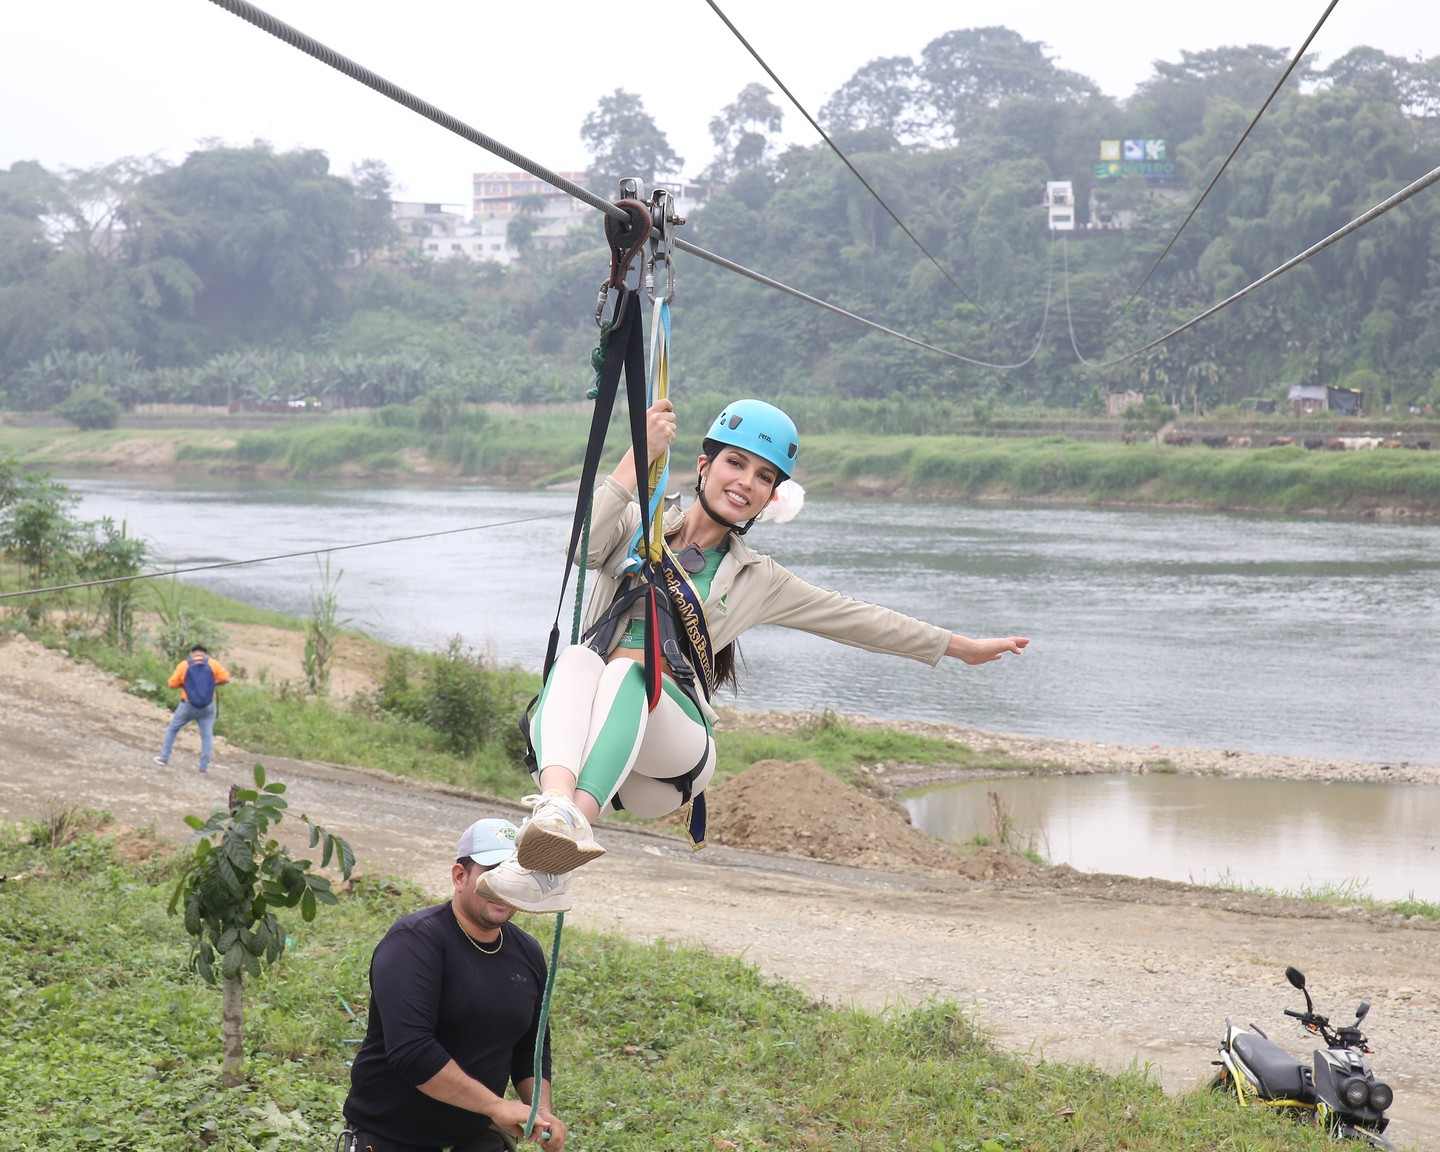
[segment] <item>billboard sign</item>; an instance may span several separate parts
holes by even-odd
[[[1169,181],[1175,179],[1175,165],[1167,159],[1167,142],[1163,139],[1131,139],[1127,140],[1101,140],[1100,145],[1100,162],[1095,165],[1094,176],[1097,180],[1115,179],[1136,176],[1152,181]]]

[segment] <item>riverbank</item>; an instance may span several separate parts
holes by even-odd
[[[1114,442],[1082,441],[1056,435],[1036,437],[808,434],[802,480],[812,492],[862,496],[1236,511],[1426,521],[1440,520],[1440,452],[1400,449],[1309,451],[1297,444],[1268,447],[1161,446],[1152,442],[1120,443],[1118,425]],[[584,412],[569,406],[551,413],[488,411],[481,427],[438,432],[374,422],[376,416],[342,415],[255,428],[217,418],[211,427],[122,428],[90,432],[43,426],[0,426],[0,451],[13,452],[25,465],[64,472],[80,470],[148,474],[232,475],[267,478],[457,481],[527,487],[574,482],[579,473],[585,435]]]
[[[848,726],[869,731],[894,731],[963,746],[977,752],[1000,752],[1028,771],[1086,774],[1107,772],[1162,773],[1327,782],[1440,784],[1440,764],[1388,763],[1285,756],[1238,750],[1153,745],[1143,746],[1024,736],[941,722],[886,719],[852,714],[841,719]],[[228,624],[227,657],[250,676],[274,683],[303,683],[304,633],[263,625]],[[384,670],[384,647],[373,641],[346,641],[346,658],[336,667],[335,696],[341,700],[372,689]],[[893,764],[871,773],[878,789],[893,794],[905,789],[973,778],[974,770],[949,764]],[[754,712],[725,707],[717,731],[797,733],[814,724],[814,714],[802,712]]]

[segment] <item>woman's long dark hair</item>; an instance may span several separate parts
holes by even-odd
[[[724,648],[715,653],[713,660],[716,688],[726,687],[733,693],[739,693],[739,665],[744,664],[737,639]]]
[[[740,685],[739,669],[745,663],[737,640],[714,654],[713,661],[716,688],[725,687],[738,694]],[[709,459],[713,459],[728,446],[722,442],[708,437],[702,441],[702,453]],[[743,535],[754,521],[744,526],[731,528],[736,535]],[[787,474],[777,468],[779,475],[776,485],[788,478]],[[697,498],[701,495],[701,481],[697,476],[696,489]]]

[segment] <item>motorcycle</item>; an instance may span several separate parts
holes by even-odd
[[[1252,1022],[1249,1032],[1226,1019],[1226,1036],[1220,1047],[1216,1073],[1209,1086],[1218,1091],[1233,1092],[1240,1105],[1288,1109],[1293,1116],[1323,1125],[1335,1138],[1356,1139],[1377,1148],[1392,1149],[1393,1145],[1382,1135],[1389,1122],[1385,1114],[1394,1099],[1390,1086],[1376,1079],[1366,1056],[1373,1053],[1359,1027],[1371,1007],[1368,1001],[1360,1002],[1353,1025],[1332,1027],[1328,1018],[1315,1012],[1304,974],[1292,966],[1286,968],[1286,978],[1306,997],[1304,1013],[1286,1008],[1283,1014],[1298,1020],[1309,1032],[1318,1035],[1325,1045],[1315,1050],[1312,1068],[1294,1059]]]

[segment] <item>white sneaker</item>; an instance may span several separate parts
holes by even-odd
[[[570,910],[569,874],[558,874],[531,870],[521,866],[516,857],[510,857],[482,874],[476,882],[475,891],[495,901],[525,912],[536,913],[560,913]]]
[[[571,799],[553,792],[525,797],[523,802],[532,805],[532,814],[521,826],[515,840],[518,862],[525,867],[541,872],[567,873],[605,853],[605,849],[596,842],[589,823]]]

